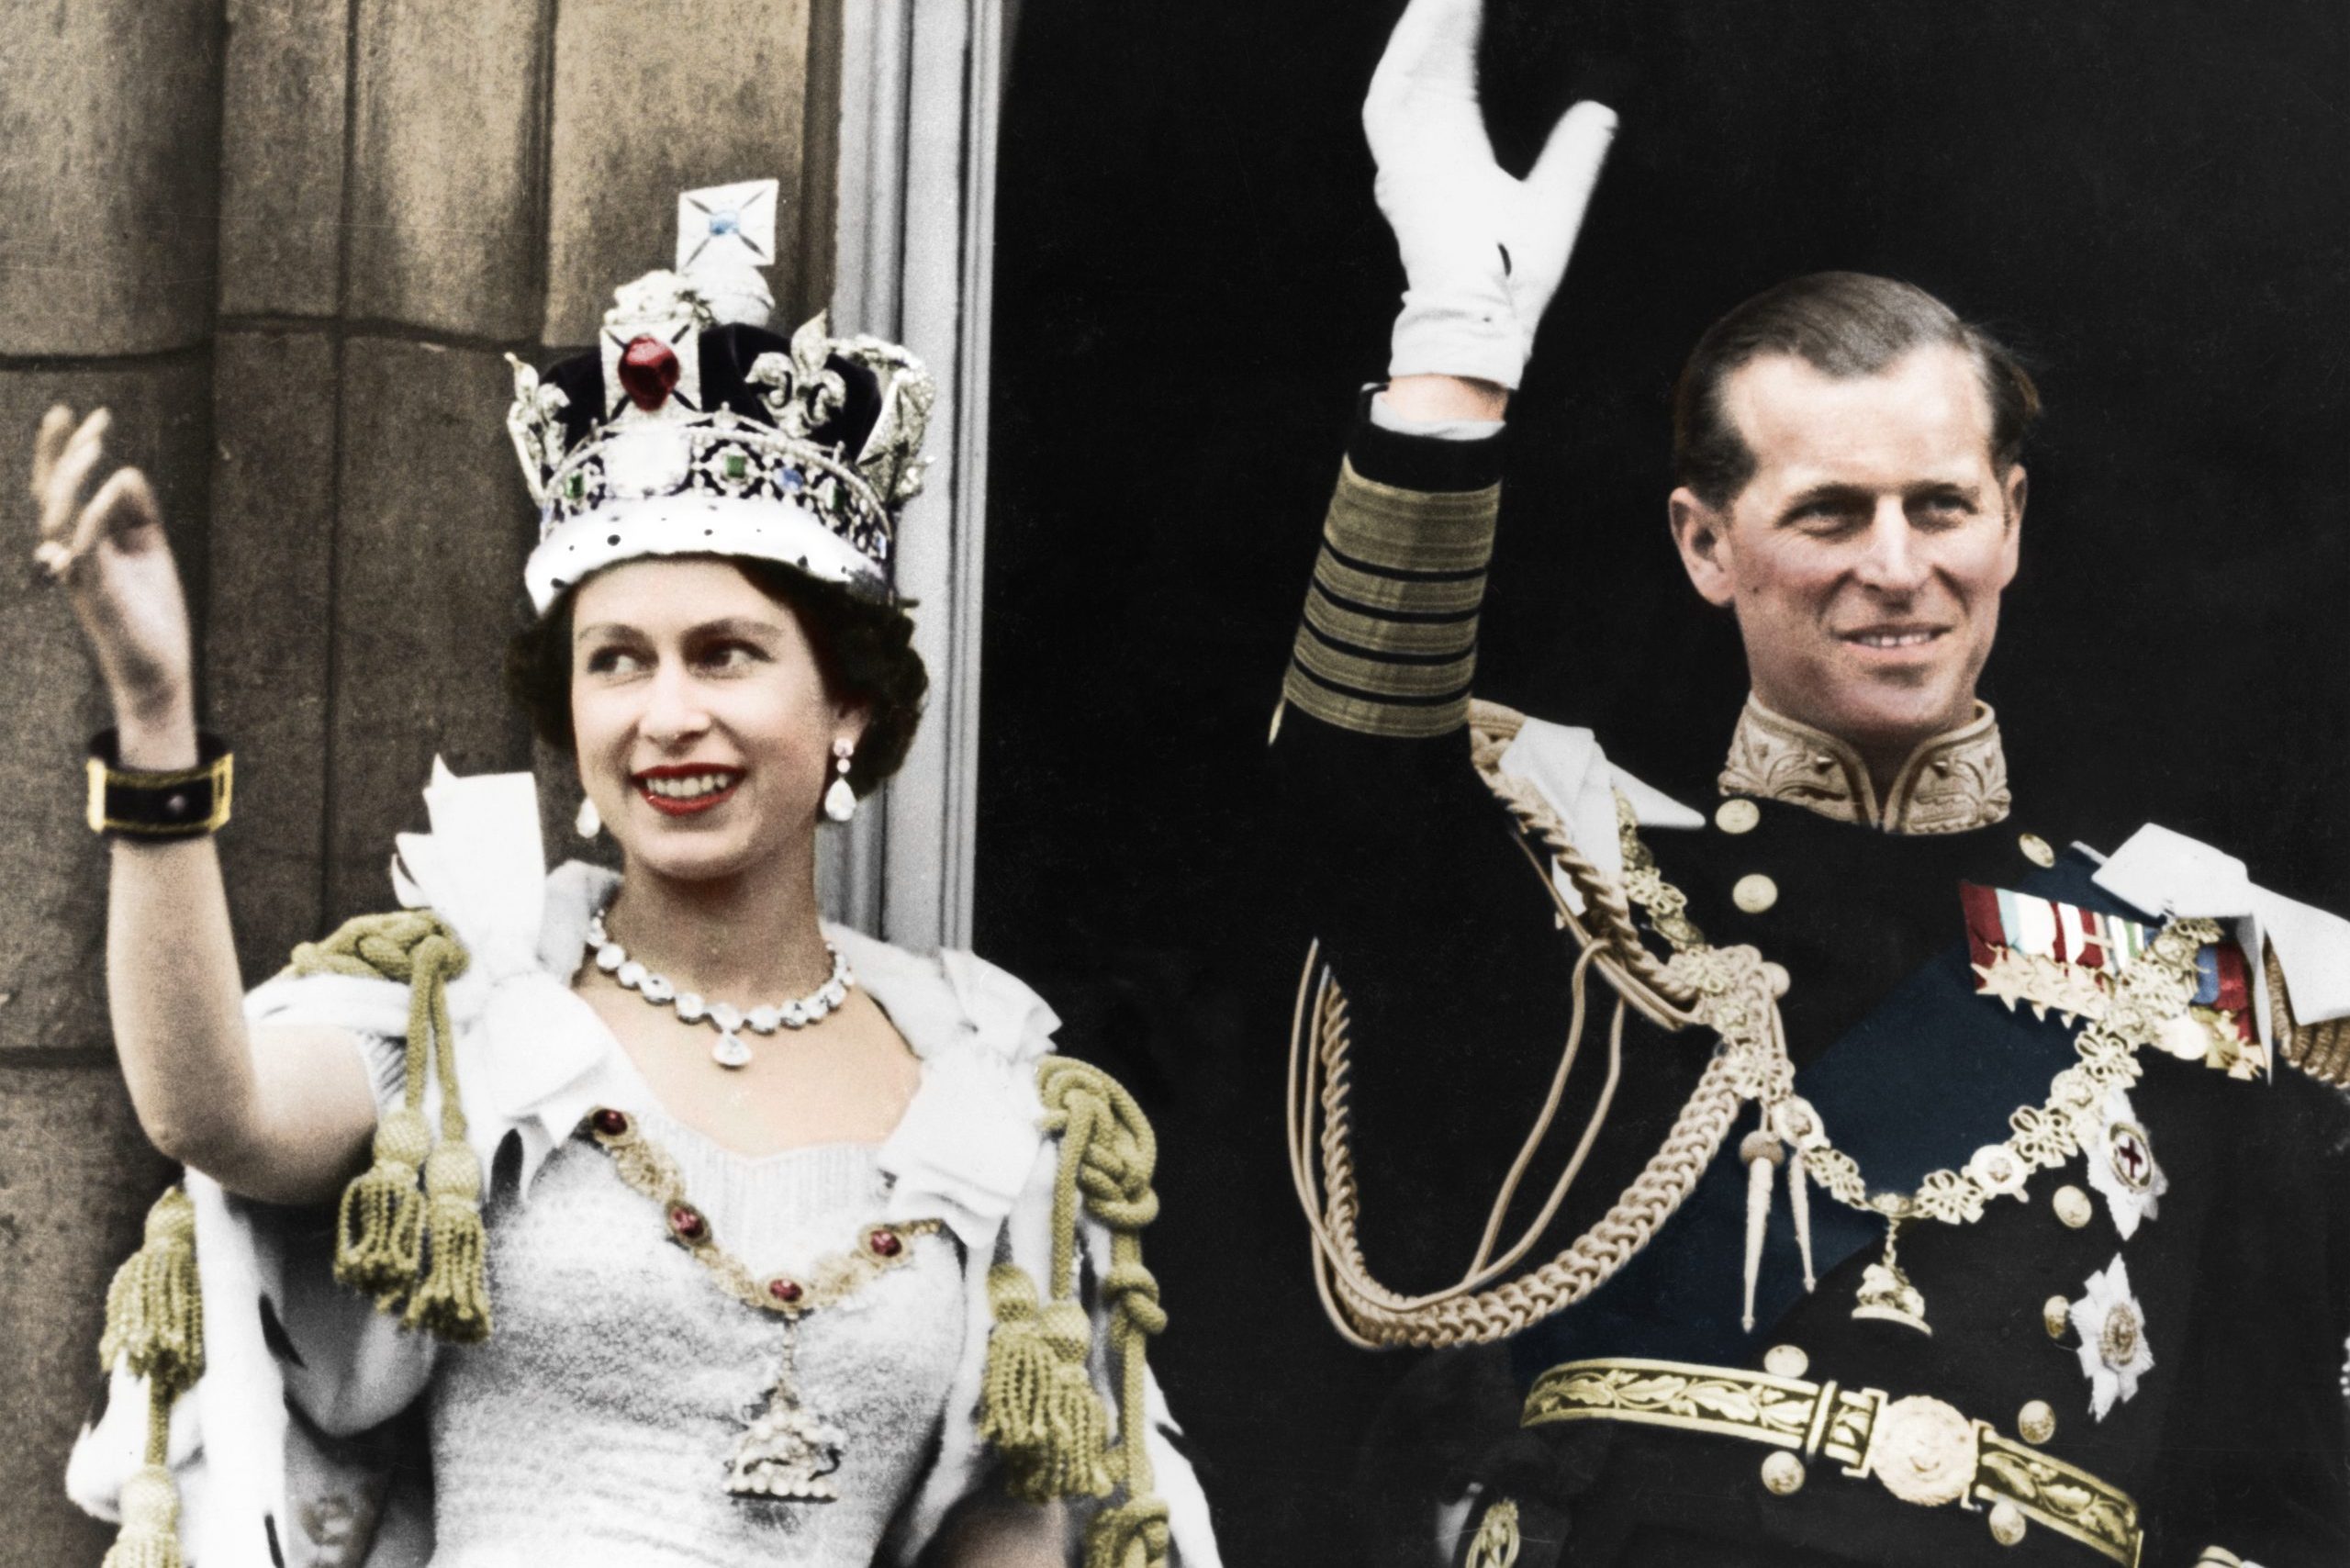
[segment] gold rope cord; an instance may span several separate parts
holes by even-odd
[[[1113,1467],[1125,1495],[1121,1502],[1101,1509],[1087,1527],[1085,1547],[1086,1568],[1165,1568],[1171,1542],[1168,1505],[1157,1495],[1147,1448],[1147,1344],[1167,1326],[1158,1282],[1142,1260],[1140,1231],[1156,1218],[1159,1203],[1151,1183],[1157,1159],[1156,1135],[1133,1096],[1111,1076],[1088,1063],[1055,1055],[1037,1062],[1037,1091],[1046,1111],[1045,1127],[1061,1138],[1053,1215],[1052,1289],[1058,1298],[1075,1294],[1078,1207],[1081,1204],[1110,1234],[1110,1267],[1098,1283],[1108,1307],[1110,1344],[1118,1366],[1118,1430]]]
[[[1314,1236],[1315,1282],[1326,1313],[1344,1338],[1365,1348],[1493,1342],[1584,1297],[1639,1251],[1695,1186],[1726,1136],[1753,1068],[1725,1054],[1711,1060],[1655,1155],[1606,1214],[1551,1260],[1517,1279],[1491,1282],[1525,1256],[1554,1216],[1605,1121],[1619,1073],[1624,1013],[1633,1008],[1669,1030],[1707,1022],[1762,981],[1759,954],[1698,968],[1658,959],[1638,937],[1626,889],[1593,867],[1536,790],[1497,769],[1517,716],[1477,703],[1473,756],[1481,776],[1510,812],[1577,956],[1572,976],[1573,1015],[1550,1092],[1497,1196],[1470,1270],[1451,1287],[1407,1297],[1380,1283],[1371,1271],[1356,1234],[1360,1204],[1352,1163],[1346,1102],[1350,1047],[1343,993],[1313,946],[1302,979],[1292,1031],[1286,1130],[1293,1185]],[[1595,968],[1616,992],[1608,1079],[1575,1150],[1540,1212],[1514,1246],[1493,1259],[1503,1216],[1557,1111],[1584,1024],[1586,980]],[[1585,901],[1580,916],[1561,897],[1524,835],[1539,839]]]
[[[483,1181],[479,1161],[466,1141],[446,985],[467,968],[468,957],[451,928],[430,910],[406,910],[351,919],[323,941],[297,946],[285,973],[294,976],[330,974],[388,980],[409,987],[409,1021],[403,1048],[403,1102],[379,1118],[371,1166],[347,1184],[338,1212],[335,1278],[375,1297],[378,1311],[400,1314],[403,1324],[449,1342],[478,1342],[491,1331],[492,1316],[486,1278],[486,1238],[479,1212]],[[436,1140],[423,1113],[428,1074],[437,1075],[441,1093],[441,1125]]]

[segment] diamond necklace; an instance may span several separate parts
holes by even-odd
[[[667,976],[649,970],[608,936],[600,911],[591,918],[585,941],[597,967],[651,1004],[672,1006],[681,1023],[708,1023],[721,1035],[711,1050],[712,1058],[725,1069],[740,1069],[754,1060],[754,1052],[739,1032],[746,1026],[755,1034],[770,1035],[779,1028],[798,1030],[821,1022],[843,1005],[856,980],[845,959],[828,941],[824,947],[833,963],[827,980],[802,996],[745,1011],[725,1002],[710,1002],[694,991],[680,991]]]

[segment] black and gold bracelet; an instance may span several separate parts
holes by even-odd
[[[217,831],[229,820],[232,789],[232,756],[225,741],[208,733],[198,733],[198,765],[189,769],[163,771],[126,769],[119,767],[118,733],[109,729],[95,736],[89,747],[87,821],[93,832],[146,840],[202,837]]]

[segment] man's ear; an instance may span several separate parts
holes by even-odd
[[[1687,574],[1699,595],[1714,606],[1728,608],[1733,601],[1732,574],[1733,552],[1728,537],[1729,511],[1709,506],[1686,486],[1673,490],[1668,501],[1671,532]]]
[[[2002,483],[2007,519],[2002,549],[2003,554],[2000,586],[2003,589],[2013,578],[2019,567],[2020,531],[2028,495],[2028,477],[2023,465],[2018,463],[2011,465]]]

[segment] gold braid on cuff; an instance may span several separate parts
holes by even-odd
[[[2137,1568],[2143,1540],[2139,1510],[2129,1495],[2096,1477],[1999,1433],[1989,1422],[1970,1419],[1942,1400],[1916,1395],[1896,1399],[1880,1391],[1698,1364],[1614,1358],[1565,1362],[1542,1374],[1529,1393],[1521,1420],[1524,1427],[1583,1420],[1611,1421],[1738,1439],[1773,1446],[1762,1468],[1765,1488],[1783,1496],[1801,1488],[1811,1461],[1822,1455],[1839,1464],[1845,1477],[1875,1481],[1898,1500],[1922,1506],[1987,1506],[1990,1532],[2004,1545],[2020,1540],[2028,1524],[2038,1524],[2090,1548],[2123,1568]]]
[[[1283,701],[1336,728],[1390,738],[1425,738],[1451,734],[1465,722],[1475,664],[1477,627],[1498,511],[1498,485],[1469,492],[1425,494],[1404,490],[1360,476],[1348,463],[1342,466],[1283,687]]]

